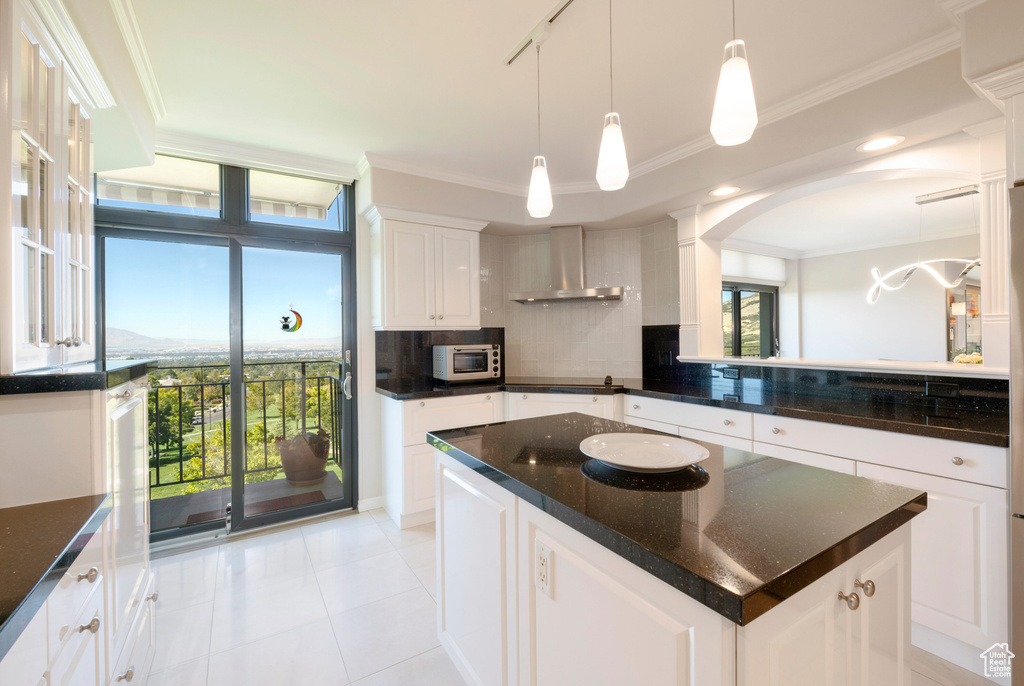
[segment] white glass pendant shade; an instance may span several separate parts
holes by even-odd
[[[603,131],[596,174],[596,179],[601,190],[608,191],[618,190],[624,187],[629,176],[628,165],[619,115],[613,111],[605,116]]]
[[[553,204],[549,179],[544,156],[539,155],[534,157],[533,166],[528,194],[527,207],[529,215],[534,218],[544,218],[549,216],[553,208]]]
[[[710,129],[716,143],[721,146],[731,146],[743,143],[750,139],[758,121],[751,79],[743,40],[734,40],[727,43],[715,99]]]

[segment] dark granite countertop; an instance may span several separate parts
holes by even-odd
[[[145,375],[150,367],[156,364],[156,360],[111,360],[103,362],[95,362],[36,370],[0,376],[0,395],[91,390],[104,390]]]
[[[427,441],[490,480],[738,624],[749,623],[926,510],[927,496],[923,492],[705,443],[712,455],[699,466],[671,474],[624,474],[587,458],[577,447],[585,437],[610,432],[659,433],[578,413],[560,415],[429,433]]]
[[[531,377],[507,377],[499,383],[493,382],[448,384],[424,378],[401,381],[377,380],[377,393],[393,399],[406,400],[506,391],[541,393],[587,393],[608,394],[621,393],[802,419],[1002,447],[1009,446],[1008,416],[1002,413],[943,408],[892,402],[869,402],[846,399],[832,399],[786,393],[768,393],[749,384],[738,389],[731,380],[726,388],[720,384],[689,384],[673,381],[657,381],[629,378],[613,378],[611,385],[604,384],[602,379]]]
[[[6,655],[54,588],[99,528],[111,509],[110,495],[101,494],[0,509],[0,661]]]

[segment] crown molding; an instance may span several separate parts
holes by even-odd
[[[370,163],[365,155],[361,156],[356,165],[357,175],[360,180],[365,179],[369,174],[371,170],[371,166]]]
[[[1000,100],[1005,100],[1017,95],[1024,93],[1024,61],[995,71],[972,80],[976,85]]]
[[[1004,117],[998,117],[980,123],[965,127],[961,130],[975,138],[980,138],[994,134],[1005,134],[1006,130],[1006,122]]]
[[[374,153],[367,152],[364,156],[369,167],[407,174],[424,178],[467,186],[500,193],[526,197],[528,189],[524,186],[456,172],[451,172],[423,165],[401,161]]]
[[[783,259],[797,260],[801,258],[800,251],[738,239],[724,239],[721,244],[723,250],[728,250],[741,253],[775,257]]]
[[[367,208],[362,214],[373,224],[380,219],[406,221],[421,224],[434,225],[480,232],[491,222],[428,213],[387,205],[374,204]]]
[[[113,107],[117,104],[86,44],[66,9],[60,0],[29,0],[30,7],[35,11],[40,22],[48,32],[69,66],[78,88],[90,107],[94,109],[104,109]]]
[[[144,95],[154,120],[158,121],[166,115],[166,109],[155,73],[152,66],[145,41],[138,23],[132,0],[108,0],[143,90]]]
[[[354,164],[246,144],[229,142],[195,135],[158,130],[155,137],[155,152],[211,162],[234,165],[293,175],[350,183],[357,179],[357,171]]]
[[[921,242],[918,238],[908,240],[902,239],[872,243],[843,249],[829,249],[806,251],[798,252],[798,259],[806,259],[892,247],[903,245],[912,245]],[[978,235],[977,227],[969,227],[965,229],[959,229],[926,236],[923,242],[930,242],[966,236]]]
[[[986,0],[936,0],[936,2],[943,11],[954,21],[959,24],[964,13],[974,7],[984,3]]]

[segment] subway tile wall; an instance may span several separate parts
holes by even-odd
[[[678,254],[677,223],[673,220],[668,220],[641,228],[641,259],[642,271],[641,288],[643,295],[642,320],[643,326],[664,325],[680,325],[679,261]]]
[[[641,228],[603,231],[585,230],[584,255],[587,287],[624,286],[623,300],[616,302],[579,302],[524,304],[507,301],[508,292],[551,289],[548,234],[518,236],[481,236],[481,290],[482,326],[505,326],[505,376],[604,377],[640,377],[642,373]]]

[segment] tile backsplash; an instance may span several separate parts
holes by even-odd
[[[643,322],[641,245],[642,228],[603,231],[585,230],[584,239],[586,287],[623,286],[624,293],[622,301],[604,302],[570,302],[523,304],[506,300],[511,292],[551,289],[549,234],[515,236],[481,236],[481,307],[482,326],[505,326],[505,372],[506,376],[613,377],[640,377],[642,369],[641,326]],[[676,255],[674,242],[670,254]]]
[[[643,325],[680,325],[680,292],[677,223],[672,219],[641,228],[641,256],[642,274],[641,287],[643,295]]]

